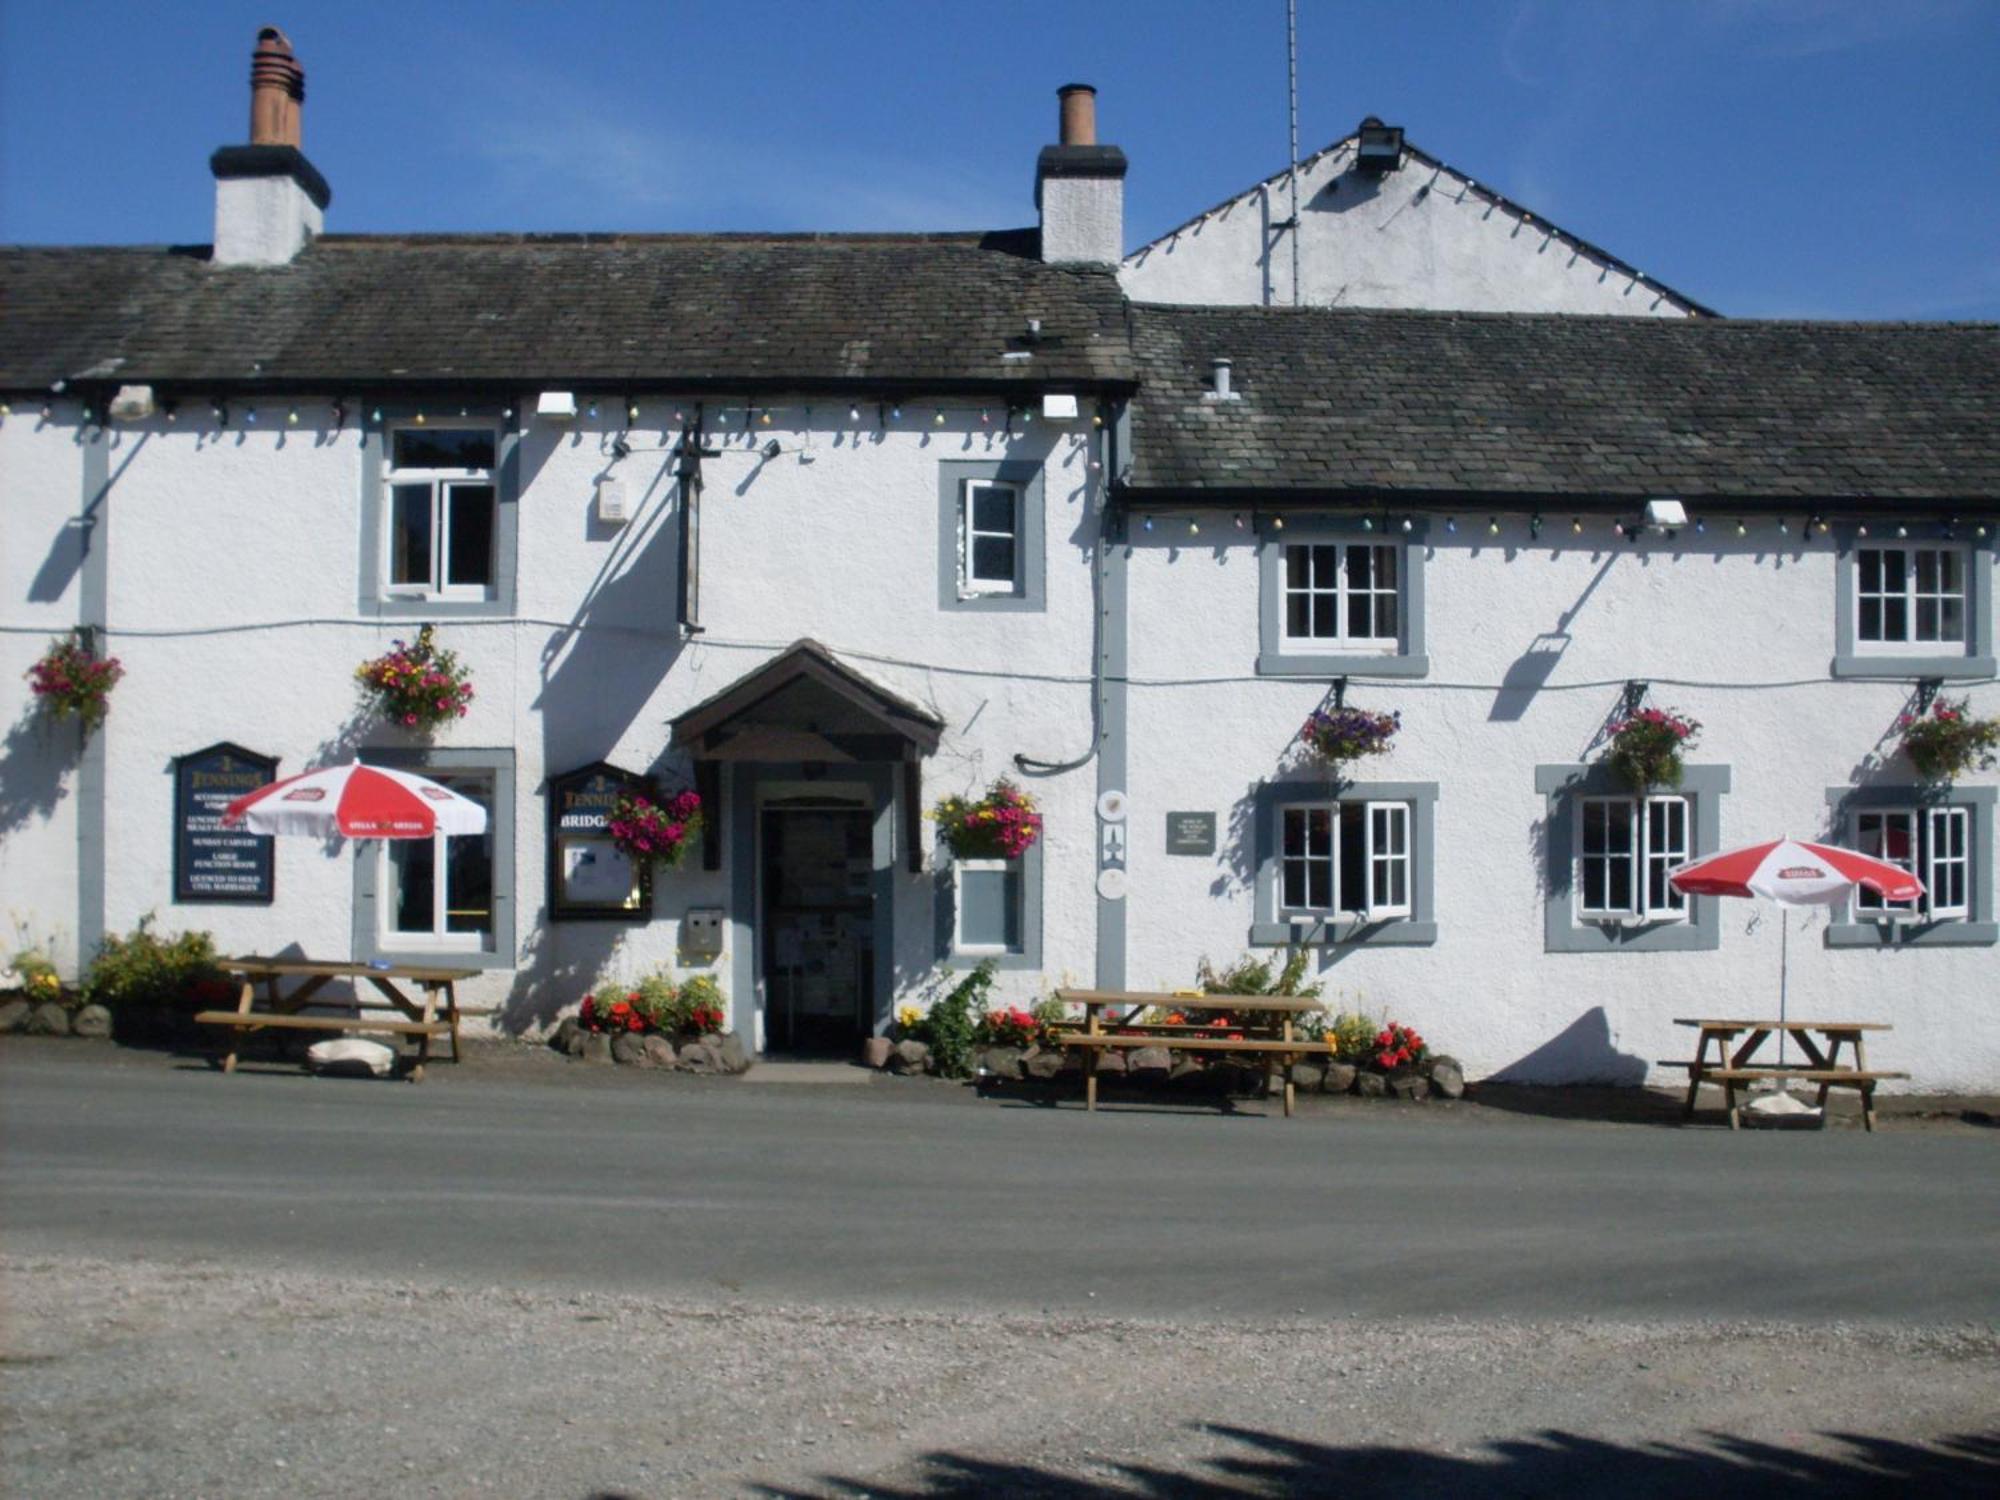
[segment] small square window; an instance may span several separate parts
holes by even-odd
[[[1843,540],[1836,576],[1836,648],[1832,675],[1844,678],[1899,678],[1931,676],[1955,680],[1980,680],[1996,672],[1994,640],[1994,553],[1991,539],[1886,542],[1864,536],[1866,528],[1857,526]]]
[[[1023,877],[1019,860],[956,860],[953,865],[956,915],[954,950],[966,954],[1015,954],[1023,951]]]

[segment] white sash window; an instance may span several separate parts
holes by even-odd
[[[1667,922],[1687,920],[1687,897],[1671,885],[1668,872],[1691,857],[1688,799],[1680,796],[1594,797],[1581,799],[1576,851],[1578,914],[1583,920],[1603,922]]]
[[[1329,542],[1286,545],[1283,560],[1282,639],[1288,649],[1345,646],[1393,652],[1400,638],[1400,547],[1393,545]]]
[[[1870,809],[1854,813],[1855,848],[1916,875],[1927,887],[1923,897],[1903,902],[1889,901],[1866,887],[1857,887],[1852,900],[1856,914],[1863,920],[1895,920],[1898,914],[1925,917],[1933,921],[1968,920],[1971,912],[1971,821],[1968,807],[1947,807]]]
[[[1373,921],[1412,915],[1411,808],[1407,802],[1355,802],[1292,804],[1281,809],[1279,891],[1281,914],[1345,915]]]

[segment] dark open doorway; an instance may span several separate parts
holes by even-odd
[[[874,1003],[873,815],[864,809],[784,806],[765,808],[760,827],[767,1048],[774,1052],[814,1055],[849,1054],[871,1032]]]

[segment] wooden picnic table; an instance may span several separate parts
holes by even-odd
[[[1098,1061],[1105,1050],[1151,1047],[1258,1057],[1269,1069],[1282,1069],[1284,1114],[1292,1115],[1296,1097],[1290,1069],[1298,1057],[1331,1052],[1331,1043],[1296,1036],[1295,1017],[1322,1008],[1317,1000],[1291,996],[1249,995],[1202,995],[1125,991],[1057,990],[1056,999],[1084,1006],[1083,1029],[1059,1031],[1054,1042],[1082,1054],[1087,1111],[1096,1110]],[[1170,1013],[1194,1010],[1226,1013],[1229,1024],[1146,1022],[1141,1018],[1156,1006]]]
[[[230,1035],[221,1070],[234,1072],[243,1035],[266,1029],[315,1030],[336,1033],[369,1032],[416,1039],[418,1051],[408,1076],[413,1083],[422,1081],[433,1037],[449,1036],[452,1062],[460,1060],[460,1014],[455,992],[455,982],[474,977],[479,971],[375,961],[335,961],[249,956],[223,959],[220,965],[239,979],[239,1003],[235,1010],[200,1011],[195,1018],[198,1023],[229,1029]],[[357,988],[356,1015],[306,1015],[302,1011],[325,986],[338,979],[365,980],[385,997],[387,1003],[366,1001]],[[358,1011],[392,1009],[402,1015],[400,1020],[368,1018]],[[398,987],[398,979],[416,985],[423,991],[420,1004]],[[286,993],[280,981],[300,980]],[[266,1002],[260,1010],[255,1003],[260,988]]]
[[[1738,1089],[1758,1081],[1797,1079],[1818,1085],[1817,1102],[1822,1109],[1832,1088],[1852,1088],[1861,1095],[1865,1130],[1874,1130],[1873,1091],[1878,1080],[1908,1078],[1908,1072],[1868,1069],[1863,1042],[1864,1033],[1892,1030],[1890,1023],[1875,1022],[1675,1018],[1674,1024],[1698,1029],[1698,1044],[1693,1062],[1674,1060],[1664,1065],[1687,1068],[1691,1076],[1683,1115],[1693,1117],[1698,1091],[1704,1082],[1720,1085],[1725,1091],[1729,1128],[1739,1129]],[[1802,1065],[1759,1062],[1756,1055],[1771,1035],[1787,1035],[1806,1057]],[[1841,1062],[1842,1048],[1847,1048],[1852,1061]]]

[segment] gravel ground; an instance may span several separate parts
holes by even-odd
[[[988,1315],[899,1315],[807,1307],[697,1305],[623,1296],[545,1294],[234,1272],[222,1267],[2,1258],[0,1491],[25,1496],[1169,1495],[1760,1494],[1994,1494],[2000,1487],[2000,1341],[1995,1329],[1900,1329],[1722,1324],[1213,1324]]]

